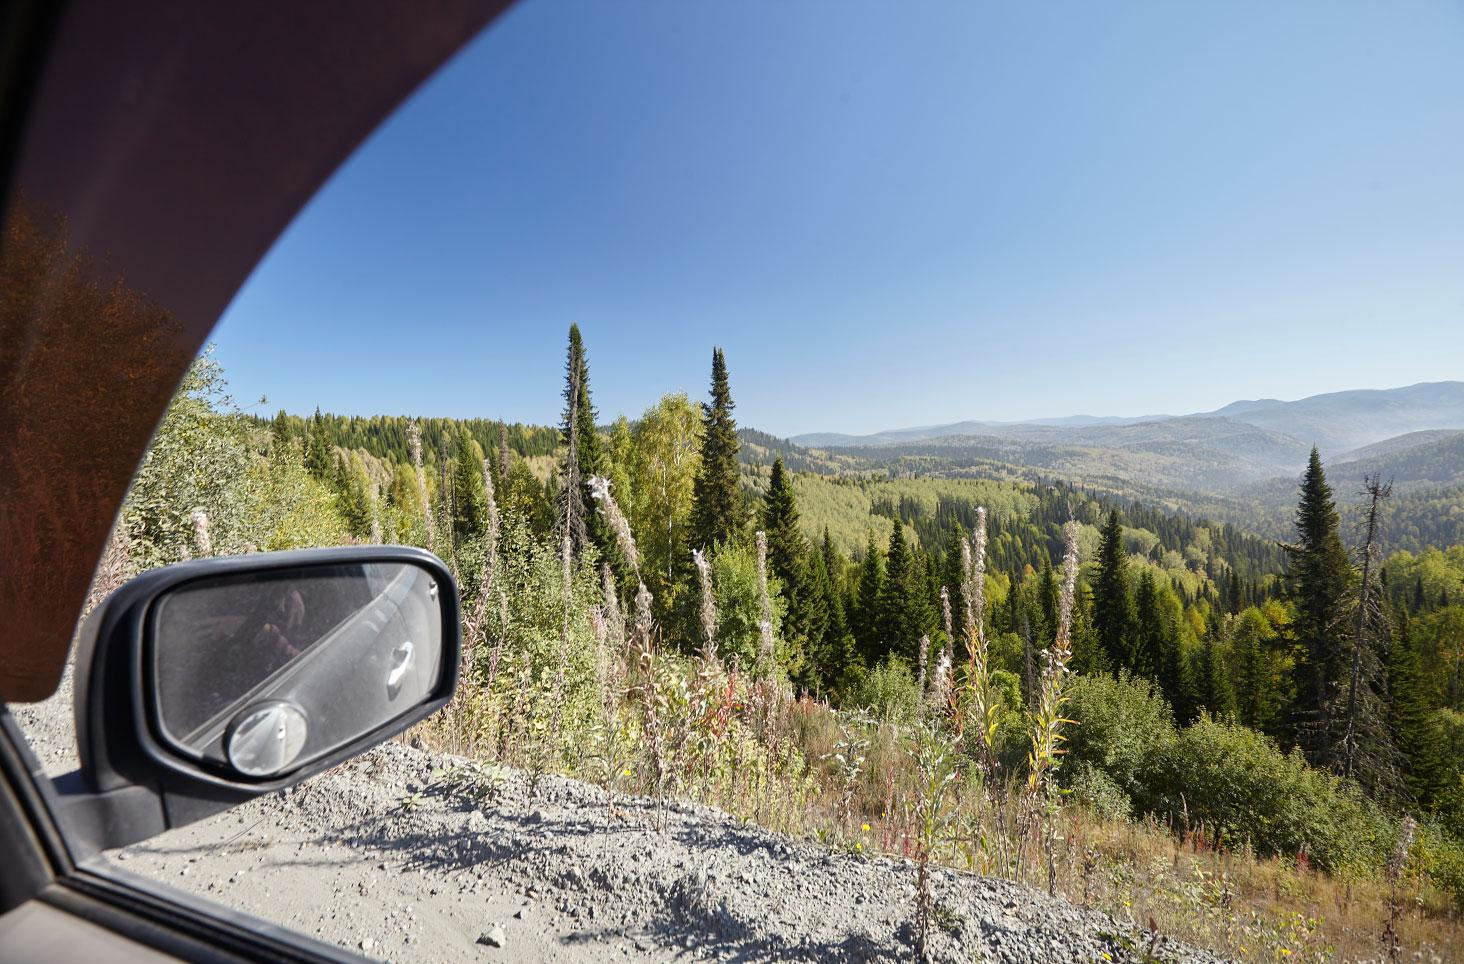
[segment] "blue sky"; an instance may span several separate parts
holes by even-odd
[[[1286,2],[1040,4],[527,0],[479,37],[380,128],[298,217],[232,304],[216,334],[218,355],[240,400],[268,395],[268,410],[475,416],[547,423],[557,417],[566,327],[577,321],[587,340],[595,399],[603,417],[636,415],[668,390],[704,397],[712,345],[726,350],[739,422],[783,435],[820,430],[859,432],[958,420],[1201,411],[1244,397],[1282,397],[1464,377],[1464,6],[1458,3]]]

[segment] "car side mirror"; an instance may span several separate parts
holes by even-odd
[[[459,615],[455,582],[443,563],[430,553],[404,547],[366,546],[194,560],[145,573],[117,590],[94,611],[83,628],[77,659],[74,695],[80,771],[56,779],[62,809],[73,833],[99,850],[122,846],[287,787],[359,753],[441,708],[453,695],[459,671]]]

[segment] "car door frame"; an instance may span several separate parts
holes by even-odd
[[[361,959],[349,951],[131,872],[80,845],[61,822],[58,795],[8,708],[0,701],[0,868],[0,923],[18,909],[44,907],[63,916],[44,919],[74,921],[79,930],[94,925],[119,938],[119,952],[128,944],[180,959],[230,961],[345,961]],[[288,214],[272,234],[252,236],[239,254],[258,248],[249,262],[226,267],[242,283],[263,249],[351,151],[423,80],[502,12],[509,0],[436,0],[430,10],[450,22],[418,31],[413,49],[402,53],[372,101],[357,108],[348,125],[312,161],[318,176],[307,192],[268,198],[275,214]],[[0,11],[0,224],[8,215],[48,60],[74,9],[88,7],[88,0],[14,0]],[[217,321],[216,315],[189,328],[195,350]],[[110,516],[129,479],[116,478],[115,501],[101,508]],[[56,599],[29,599],[26,607],[56,607]],[[377,22],[406,14],[377,11]],[[0,620],[18,619],[23,613],[0,612]],[[145,412],[155,425],[162,410]],[[99,0],[89,0],[92,13],[103,7]],[[342,32],[359,29],[343,20]],[[182,375],[181,369],[170,374],[172,384]],[[0,946],[0,961],[10,957]]]

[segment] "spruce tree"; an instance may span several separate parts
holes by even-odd
[[[958,522],[948,530],[944,556],[942,582],[947,590],[952,620],[952,636],[956,642],[955,649],[959,651],[966,637],[966,575],[963,569],[963,546],[965,558],[969,558],[969,541],[962,525]]]
[[[738,481],[737,453],[739,445],[732,413],[734,406],[730,391],[727,369],[721,348],[713,348],[710,402],[703,404],[703,430],[699,466],[694,485],[694,500],[690,530],[692,547],[710,550],[723,545],[743,528],[743,507]]]
[[[320,410],[317,406],[308,428],[305,453],[305,468],[316,480],[325,481],[330,479],[335,467],[332,459],[323,418]]]
[[[1123,543],[1123,529],[1118,511],[1114,508],[1109,514],[1101,531],[1097,562],[1097,572],[1093,587],[1093,623],[1098,642],[1112,671],[1134,665],[1133,639],[1134,605],[1128,583],[1126,554]]]
[[[769,489],[764,498],[760,522],[767,538],[767,556],[769,568],[781,581],[783,594],[787,607],[782,627],[784,639],[797,650],[807,651],[821,643],[825,618],[821,598],[816,598],[810,573],[807,542],[799,527],[799,517],[792,485],[781,458],[776,458],[772,470]]]
[[[917,560],[906,542],[902,523],[897,519],[892,521],[892,530],[883,583],[878,601],[875,633],[885,651],[898,655],[913,667],[919,638],[926,628],[921,617],[923,606],[922,580]]]
[[[1158,682],[1166,667],[1166,626],[1159,610],[1158,592],[1153,574],[1146,568],[1140,573],[1134,599],[1132,659],[1130,665],[1135,675]]]
[[[487,525],[487,501],[486,488],[482,473],[484,461],[479,444],[464,432],[459,435],[453,462],[452,483],[453,496],[452,521],[455,544],[460,545],[481,535]]]
[[[1233,718],[1235,714],[1235,701],[1227,668],[1219,647],[1210,635],[1202,643],[1195,675],[1200,705],[1215,718]]]
[[[1288,558],[1288,591],[1296,612],[1289,631],[1298,651],[1294,666],[1295,699],[1289,715],[1291,737],[1314,766],[1331,766],[1341,748],[1342,734],[1338,727],[1343,708],[1338,703],[1344,698],[1350,648],[1346,612],[1353,574],[1348,554],[1340,538],[1338,515],[1317,449],[1313,448],[1300,487],[1300,499],[1295,521],[1296,543],[1284,547]]]
[[[827,695],[834,689],[843,670],[845,661],[842,642],[842,607],[832,584],[822,552],[811,552],[808,557],[809,593],[825,617],[821,622],[816,635],[810,638],[807,650],[808,683],[818,694]]]
[[[884,569],[880,552],[871,530],[864,558],[861,563],[851,618],[851,625],[855,638],[858,651],[866,666],[874,667],[886,648],[879,637],[879,622],[880,600],[883,594]]]
[[[1271,677],[1271,659],[1268,644],[1275,634],[1272,626],[1259,609],[1251,607],[1242,611],[1234,625],[1231,644],[1231,681],[1238,721],[1247,726],[1269,732],[1274,722],[1278,703]]]
[[[1430,808],[1449,787],[1453,770],[1446,755],[1446,741],[1435,714],[1429,704],[1427,679],[1414,637],[1413,621],[1405,614],[1398,618],[1397,634],[1391,649],[1388,667],[1389,690],[1392,698],[1389,710],[1389,722],[1394,742],[1400,754],[1405,785],[1415,801],[1423,808]]]
[[[824,530],[820,559],[827,585],[825,592],[825,651],[833,655],[837,662],[832,671],[832,678],[836,680],[844,673],[849,656],[848,645],[848,611],[845,605],[843,584],[844,580],[845,561],[833,544],[827,525]]]
[[[561,439],[566,448],[561,474],[563,479],[576,479],[575,491],[559,493],[561,498],[574,500],[561,507],[561,512],[569,512],[572,547],[576,554],[591,545],[619,571],[620,555],[608,523],[592,501],[589,479],[605,473],[606,465],[603,445],[596,426],[597,414],[592,401],[587,356],[577,323],[569,327],[563,396],[564,406],[560,426]],[[572,418],[574,422],[574,445],[575,463],[572,473],[568,464]]]

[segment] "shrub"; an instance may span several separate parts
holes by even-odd
[[[718,649],[724,660],[745,669],[755,665],[761,636],[761,597],[758,586],[756,550],[747,542],[735,541],[722,547],[712,556],[711,565],[716,609],[718,616]],[[780,582],[774,574],[768,572],[768,590],[772,603],[772,631],[775,639],[781,640],[780,629],[785,609]],[[779,652],[778,657],[786,657],[786,652]]]
[[[1449,894],[1460,909],[1464,911],[1464,842],[1450,833],[1448,829],[1435,822],[1430,821],[1422,824],[1419,829],[1417,840],[1412,849],[1410,871],[1426,876],[1439,888]]]
[[[1237,845],[1247,840],[1260,855],[1290,856],[1302,853],[1323,870],[1351,872],[1378,865],[1396,836],[1388,821],[1352,787],[1308,765],[1298,752],[1283,753],[1270,738],[1240,725],[1219,722],[1205,716],[1181,733],[1171,745],[1155,749],[1146,777],[1154,811],[1177,825],[1186,818],[1191,825],[1204,825],[1223,842]]]
[[[1070,788],[1072,797],[1092,812],[1109,820],[1124,820],[1132,814],[1131,797],[1105,772],[1087,764],[1081,764],[1068,771]]]
[[[919,687],[909,667],[900,659],[890,656],[873,668],[859,675],[852,683],[845,705],[864,710],[877,720],[896,723],[908,723],[917,716],[921,700]]]
[[[1101,776],[1105,786],[1121,792],[1132,809],[1144,809],[1149,803],[1143,777],[1155,754],[1171,748],[1177,736],[1170,707],[1151,682],[1129,676],[1125,670],[1116,678],[1104,675],[1078,677],[1074,680],[1067,715],[1078,724],[1068,730],[1068,757],[1073,774],[1087,773],[1090,782]]]

